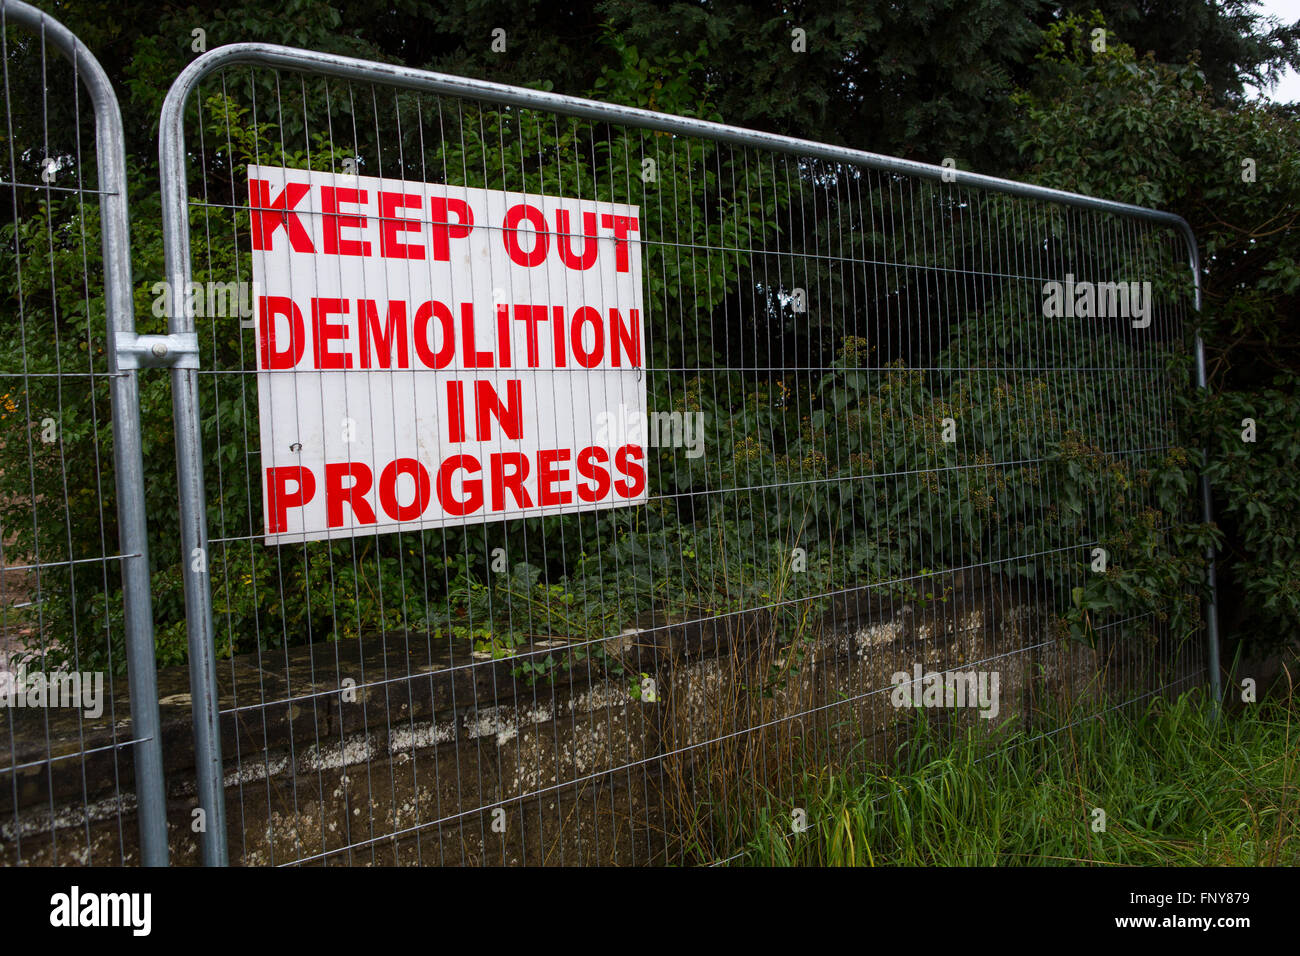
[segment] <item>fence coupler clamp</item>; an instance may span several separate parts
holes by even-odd
[[[161,367],[199,369],[199,352],[197,332],[160,335],[135,335],[131,337],[119,336],[116,349],[119,370]]]

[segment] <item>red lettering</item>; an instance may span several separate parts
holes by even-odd
[[[412,521],[418,519],[426,509],[431,499],[430,475],[421,463],[411,458],[398,458],[387,465],[381,473],[378,491],[379,501],[384,511],[396,521]],[[415,481],[415,494],[411,503],[404,506],[399,503],[397,497],[397,480],[403,474],[410,475]]]
[[[379,236],[380,255],[387,258],[421,260],[425,259],[425,251],[422,245],[409,245],[402,242],[399,235],[403,232],[418,232],[421,228],[419,221],[397,216],[398,208],[420,208],[422,198],[418,195],[382,191],[378,194]]]
[[[520,507],[532,507],[532,502],[523,484],[531,470],[528,457],[521,452],[503,452],[491,456],[491,469],[492,511],[501,511],[505,509],[504,492],[509,489]],[[505,471],[505,465],[511,465],[514,469],[509,475]]]
[[[360,461],[325,464],[325,485],[327,520],[327,527],[334,528],[344,526],[343,505],[347,504],[352,510],[357,524],[376,524],[376,516],[371,506],[364,496],[370,492],[373,481],[371,469]],[[344,479],[351,479],[351,483],[345,487]]]
[[[613,485],[615,491],[624,498],[632,498],[638,496],[645,487],[645,470],[638,462],[644,458],[644,452],[639,445],[624,445],[618,449],[615,455],[615,467],[630,481],[616,480]]]
[[[449,365],[454,355],[454,318],[448,306],[436,299],[421,304],[415,313],[413,335],[416,354],[426,367],[434,369],[442,369]],[[437,317],[441,330],[442,346],[436,354],[432,350],[428,333],[429,319]]]
[[[626,327],[623,323],[622,316],[617,308],[610,308],[611,339],[611,366],[620,368],[624,349],[626,348],[630,366],[634,368],[641,366],[641,341],[639,323],[639,310],[634,308],[629,310],[629,321]]]
[[[559,469],[555,467],[558,463],[570,460],[571,454],[569,448],[549,450],[540,450],[538,456],[539,472],[538,485],[539,505],[544,506],[567,504],[572,501],[572,492],[556,490],[553,486],[558,482],[568,481],[570,472],[568,468]]]
[[[385,324],[381,330],[376,303],[372,300],[359,300],[359,310],[360,368],[371,369],[372,344],[380,366],[386,369],[391,368],[394,346],[397,352],[397,369],[410,368],[409,353],[406,334],[406,302],[399,300],[389,300]]]
[[[530,204],[522,203],[513,206],[506,212],[503,223],[503,241],[507,252],[514,263],[527,267],[533,267],[541,264],[546,258],[549,242],[546,220],[542,212]],[[527,219],[533,228],[534,240],[531,251],[525,252],[520,244],[518,227],[522,219]]]
[[[599,365],[603,357],[604,341],[604,328],[602,318],[597,310],[589,306],[583,306],[574,314],[571,332],[571,342],[574,355],[579,365],[589,369]],[[589,324],[593,331],[593,346],[590,352],[585,349],[583,329],[584,324]]]
[[[567,210],[561,209],[556,211],[557,237],[557,252],[562,262],[567,268],[582,271],[590,268],[595,262],[598,249],[596,235],[596,214],[592,212],[583,212],[583,251],[581,256],[575,256],[572,250],[572,236],[570,232],[570,216]]]
[[[454,498],[451,485],[452,476],[458,469],[473,473],[481,472],[481,465],[477,459],[469,455],[458,455],[447,458],[439,468],[437,479],[437,494],[443,510],[449,515],[460,516],[471,514],[481,508],[483,503],[482,479],[467,477],[462,484],[467,497],[461,500]]]
[[[433,258],[437,261],[448,261],[450,257],[449,241],[453,238],[462,239],[468,236],[473,227],[473,216],[469,205],[463,200],[445,197],[432,197],[430,201],[432,242],[434,254]],[[448,215],[454,215],[457,221],[453,225]]]
[[[563,306],[553,306],[553,335],[555,351],[555,364],[557,368],[567,367],[567,362],[565,346],[565,327]]]
[[[287,183],[278,197],[273,202],[270,197],[270,182],[265,180],[249,180],[251,228],[254,250],[271,250],[273,236],[277,228],[284,226],[292,249],[297,252],[315,253],[314,246],[297,213],[292,211],[310,189],[309,185],[301,183]]]
[[[611,485],[609,474],[605,466],[609,461],[608,452],[603,447],[592,446],[583,450],[579,455],[576,463],[578,473],[583,477],[595,482],[595,486],[579,483],[576,488],[579,499],[586,502],[596,502],[604,499],[608,493]]]
[[[616,272],[629,272],[629,251],[627,238],[629,233],[639,231],[639,220],[635,217],[622,216],[607,214],[603,214],[601,218],[602,227],[613,228],[615,235],[616,263]]]
[[[492,382],[480,379],[474,383],[476,433],[479,441],[489,441],[492,437],[491,417],[495,417],[506,437],[517,440],[522,439],[522,380],[507,380],[507,404],[503,406]]]
[[[469,302],[464,302],[461,307],[463,350],[463,367],[469,369],[492,368],[494,364],[492,352],[488,351],[476,351],[476,338],[473,309],[473,304]]]
[[[292,369],[301,360],[305,347],[305,330],[301,311],[290,298],[281,296],[260,296],[259,301],[260,347],[261,367],[266,370]],[[277,350],[277,319],[280,315],[289,319],[289,340],[285,350]]]
[[[358,206],[367,202],[367,191],[349,188],[326,187],[321,188],[321,196],[323,216],[324,253],[352,256],[369,256],[371,248],[370,242],[340,237],[343,228],[363,228],[368,220],[364,215],[339,214],[339,207],[344,204]]]
[[[269,524],[268,534],[284,533],[287,529],[287,510],[291,507],[301,507],[311,501],[316,491],[316,483],[314,475],[310,469],[300,466],[269,467],[266,471],[267,500],[266,505]],[[293,493],[287,490],[290,481],[297,486]]]
[[[527,368],[539,368],[540,362],[538,324],[548,319],[546,306],[533,306],[516,304],[514,308],[514,320],[525,322],[526,338]]]
[[[336,298],[312,298],[311,307],[313,330],[313,345],[315,365],[316,369],[344,369],[352,367],[352,354],[345,352],[333,352],[329,350],[329,343],[336,340],[345,341],[348,337],[346,323],[329,323],[329,316],[337,314],[349,314],[348,300]]]
[[[449,430],[449,441],[458,443],[466,441],[466,423],[464,389],[464,382],[452,381],[447,383]]]
[[[511,364],[511,349],[509,323],[509,309],[507,305],[502,304],[497,306],[498,365],[503,368],[508,368]]]

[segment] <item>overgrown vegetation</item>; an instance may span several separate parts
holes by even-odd
[[[1300,532],[1295,483],[1286,479],[1300,454],[1300,350],[1297,346],[1296,317],[1300,312],[1300,128],[1296,106],[1282,107],[1259,103],[1225,105],[1196,59],[1174,63],[1138,56],[1132,46],[1112,41],[1104,53],[1093,52],[1082,18],[1052,30],[1049,42],[1057,50],[1040,84],[1018,98],[1024,113],[1020,146],[1034,177],[1045,184],[1178,212],[1192,224],[1201,249],[1203,303],[1196,325],[1206,347],[1211,398],[1200,394],[1179,407],[1188,449],[1209,449],[1205,471],[1213,485],[1216,522],[1224,534],[1220,573],[1221,611],[1226,638],[1234,642],[1278,644],[1300,639],[1300,563],[1293,559]]]
[[[627,626],[772,606],[795,622],[826,608],[825,594],[866,584],[906,596],[925,575],[984,561],[1037,588],[1082,640],[1094,642],[1104,621],[1135,617],[1134,639],[1195,631],[1205,543],[1226,544],[1223,578],[1231,630],[1289,638],[1300,632],[1293,469],[1299,450],[1293,326],[1300,286],[1294,218],[1300,206],[1300,127],[1285,109],[1235,106],[1197,64],[1144,59],[1114,36],[1105,53],[1090,49],[1091,19],[1063,18],[1044,34],[1023,16],[998,55],[1019,57],[1013,69],[965,78],[931,115],[916,97],[875,148],[889,150],[993,89],[1001,91],[1004,129],[957,132],[956,155],[1002,155],[995,142],[1011,136],[1023,171],[1048,184],[1183,212],[1202,238],[1205,300],[1201,324],[1219,397],[1208,403],[1183,396],[1156,415],[1143,399],[1191,374],[1186,334],[1142,345],[1117,333],[1040,335],[1038,285],[1007,283],[1029,250],[1043,250],[1041,269],[1109,272],[1140,268],[1169,303],[1189,309],[1182,249],[1146,233],[1099,245],[1082,240],[1065,216],[1006,200],[844,168],[404,93],[380,103],[310,80],[288,93],[244,70],[206,86],[192,118],[195,191],[211,205],[193,212],[195,279],[248,278],[245,222],[222,207],[239,204],[249,161],[333,170],[354,155],[365,172],[460,184],[558,193],[579,182],[585,195],[640,204],[647,219],[647,312],[655,323],[648,375],[651,408],[704,415],[704,457],[664,449],[650,461],[652,503],[647,509],[273,549],[262,547],[255,383],[251,375],[203,377],[203,424],[214,553],[210,563],[220,654],[399,629],[427,629],[496,656],[542,636],[584,644]],[[92,294],[52,297],[49,284],[79,291],[99,245],[95,210],[58,195],[20,194],[19,222],[0,235],[0,273],[25,265],[23,284],[0,292],[4,314],[4,354],[24,357],[0,385],[17,410],[6,418],[0,511],[10,554],[53,558],[101,553],[115,539],[106,392],[62,389],[50,372],[103,367],[102,302]],[[753,48],[753,32],[734,50],[703,28],[698,42],[670,52],[631,41],[643,31],[615,13],[578,92],[675,113],[745,122],[722,59]],[[8,619],[38,625],[56,659],[123,667],[122,649],[96,637],[72,647],[72,631],[122,635],[115,574],[72,570],[43,578],[39,604]],[[159,663],[185,660],[182,560],[168,504],[151,518]],[[138,149],[132,170],[136,302],[141,330],[160,330],[152,290],[163,268],[149,150]],[[169,386],[161,373],[141,375],[149,497],[174,501]],[[136,37],[137,59],[125,67],[129,123],[146,130],[179,54],[165,37]],[[408,44],[337,36],[348,10],[292,3],[293,43],[366,55],[401,56]],[[252,333],[232,320],[200,321],[204,369],[253,370]],[[1193,491],[1203,446],[1226,539],[1197,522]],[[1254,47],[1214,63],[1236,76],[1288,56],[1295,43],[1283,36],[1271,52]],[[269,29],[254,4],[218,17],[211,42]],[[1112,554],[1104,576],[1087,573],[1093,545]],[[38,155],[13,157],[26,179],[39,176]],[[35,437],[46,417],[60,422],[56,444]],[[1241,419],[1259,422],[1259,442],[1240,442]],[[968,14],[991,23],[1008,11],[993,3]],[[813,134],[833,138],[843,124],[825,115]],[[657,160],[654,185],[636,175],[645,156]],[[959,442],[936,440],[947,418],[958,424]],[[784,43],[784,27],[770,17],[755,22]],[[494,548],[508,554],[506,574],[491,569]],[[829,254],[797,263],[778,249]],[[1254,159],[1258,178],[1242,182],[1242,158]],[[982,229],[996,222],[1005,241],[991,245]],[[794,551],[804,549],[807,567],[791,575]],[[796,313],[790,294],[797,286],[809,307]],[[839,268],[829,253],[871,268]],[[1059,375],[1088,366],[1110,374]]]
[[[1300,861],[1300,746],[1300,714],[1289,692],[1216,722],[1202,693],[1090,717],[1065,713],[1048,716],[1042,726],[1063,728],[1049,734],[1018,729],[946,740],[934,733],[923,710],[894,762],[880,769],[808,774],[798,795],[762,806],[761,798],[738,811],[750,814],[740,828],[750,836],[739,863],[762,865],[931,866],[1060,865],[1296,866]],[[806,830],[795,833],[794,807],[804,810]]]

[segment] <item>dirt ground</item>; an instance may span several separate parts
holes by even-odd
[[[12,661],[33,649],[37,641],[36,627],[31,623],[30,606],[36,583],[34,573],[22,568],[30,562],[12,551],[14,540],[12,535],[3,535],[0,551],[0,669],[8,669]]]

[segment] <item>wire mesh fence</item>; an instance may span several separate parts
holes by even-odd
[[[1196,249],[1177,217],[713,124],[280,48],[231,47],[202,58],[172,87],[161,135],[167,282],[143,281],[134,294],[173,335],[134,335],[120,118],[103,72],[73,36],[26,5],[5,0],[0,38],[5,75],[4,363],[0,372],[0,695],[8,749],[0,758],[0,844],[5,862],[167,862],[157,663],[167,667],[168,733],[193,723],[195,751],[169,746],[174,858],[212,863],[717,863],[743,858],[756,820],[788,820],[791,840],[810,824],[800,800],[825,775],[889,760],[916,732],[1048,735],[1105,710],[1216,679],[1213,616],[1203,621],[1204,540],[1179,419],[1198,357],[1186,318],[1195,301]],[[172,365],[171,406],[161,374],[137,383],[137,367]],[[163,506],[145,538],[145,492]]]
[[[198,331],[201,368],[191,372],[208,533],[158,546],[206,577],[212,606],[214,775],[206,792],[225,794],[229,858],[246,863],[709,863],[737,858],[756,813],[778,814],[799,831],[798,787],[818,774],[888,757],[920,719],[957,731],[1012,725],[1049,732],[1061,722],[1207,679],[1189,453],[1177,424],[1195,362],[1187,319],[1194,293],[1184,235],[1159,213],[989,189],[977,178],[809,144],[410,71],[254,46],[198,65],[173,90],[174,127],[164,118],[162,162],[175,162],[189,193],[163,190],[188,238],[170,267],[173,331]],[[158,597],[160,630],[179,623],[181,578]]]
[[[0,4],[0,60],[3,70],[3,170],[0,174],[0,336],[0,634],[0,852],[4,863],[105,864],[166,862],[166,846],[141,481],[135,373],[119,370],[113,346],[132,329],[121,132],[116,103],[97,61],[64,28],[22,3]]]

